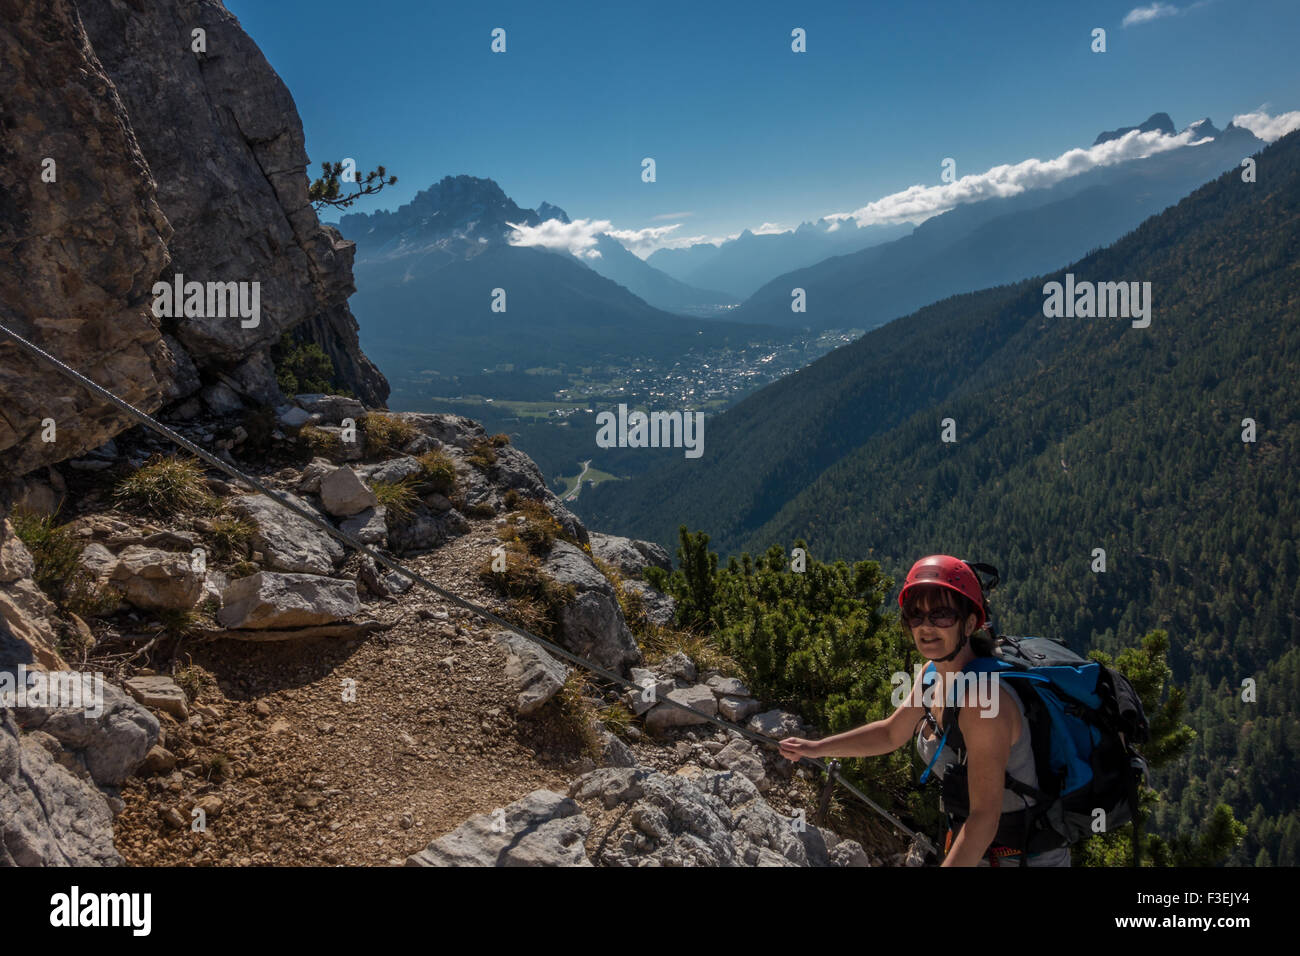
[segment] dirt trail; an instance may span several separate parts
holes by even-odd
[[[196,730],[163,716],[165,746],[182,758],[175,773],[132,778],[122,792],[126,807],[115,825],[118,849],[130,865],[209,864],[252,865],[396,864],[476,813],[492,811],[541,786],[564,791],[581,755],[576,737],[551,707],[534,718],[516,718],[513,692],[504,676],[504,655],[488,637],[491,624],[447,604],[418,586],[395,600],[368,599],[365,614],[392,626],[361,641],[316,640],[262,645],[220,640],[194,649],[192,661],[216,677],[195,703],[220,713]],[[475,521],[471,533],[408,565],[457,594],[499,613],[502,603],[477,581],[477,569],[495,542],[495,520]],[[212,795],[221,799],[220,811],[209,814],[205,833],[190,832],[192,801]],[[208,765],[220,753],[230,757],[225,774],[208,776]],[[343,678],[355,679],[355,702],[343,702]],[[162,816],[174,808],[185,828],[179,830]]]

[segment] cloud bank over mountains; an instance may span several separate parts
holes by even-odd
[[[1149,157],[1156,154],[1209,141],[1194,124],[1178,133],[1134,130],[1122,136],[1085,148],[1074,148],[1048,160],[1030,158],[1015,164],[1004,164],[939,185],[915,185],[847,212],[834,212],[818,218],[828,232],[853,223],[858,227],[922,222],[958,206],[987,199],[1012,196],[1033,189],[1045,188],[1095,168]],[[512,244],[566,251],[580,258],[600,258],[596,237],[603,233],[616,239],[643,260],[659,248],[681,248],[703,243],[718,244],[741,235],[740,231],[726,236],[675,236],[682,223],[633,229],[614,229],[611,220],[579,219],[567,223],[552,219],[535,226],[513,224]],[[1248,130],[1266,142],[1272,142],[1300,126],[1300,110],[1272,116],[1262,106],[1258,111],[1233,116],[1233,124]],[[750,231],[757,235],[790,232],[793,228],[766,221]],[[675,215],[685,218],[693,212],[652,217],[657,221]]]

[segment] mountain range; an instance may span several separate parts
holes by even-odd
[[[816,328],[856,327],[870,329],[945,297],[1018,280],[1034,275],[1114,241],[1266,144],[1249,131],[1231,124],[1220,133],[1205,119],[1189,128],[1213,139],[1201,145],[1187,146],[1110,166],[1099,166],[1048,187],[964,205],[922,222],[909,236],[775,277],[724,317],[734,321]],[[1166,114],[1157,114],[1137,128],[1174,132]],[[792,312],[792,288],[806,290],[806,312]],[[1100,134],[1100,143],[1132,128]]]

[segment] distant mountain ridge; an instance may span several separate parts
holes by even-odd
[[[856,327],[871,329],[947,296],[1023,279],[1120,238],[1150,216],[1171,205],[1266,144],[1247,130],[1231,124],[1208,143],[1174,149],[1137,160],[1097,167],[1048,187],[960,206],[925,221],[908,236],[775,277],[725,317],[739,321],[813,328]],[[791,312],[791,289],[805,289],[806,313]],[[1165,128],[1166,114],[1158,114],[1142,125]],[[1208,125],[1207,136],[1214,126],[1205,119],[1193,127]]]

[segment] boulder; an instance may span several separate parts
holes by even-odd
[[[717,675],[709,678],[706,683],[717,697],[727,696],[734,697],[748,697],[752,696],[743,682],[736,678],[730,678]]]
[[[91,681],[76,672],[59,672],[50,676],[68,676],[82,679],[84,689],[97,688],[100,698],[94,707],[68,708],[25,707],[12,709],[18,724],[26,730],[39,730],[53,737],[84,766],[94,782],[101,787],[118,787],[138,768],[160,736],[160,726],[156,717],[117,687],[100,679]],[[4,668],[12,674],[13,668]]]
[[[760,710],[762,706],[760,702],[751,698],[725,696],[718,698],[719,715],[732,723],[740,723]]]
[[[612,565],[623,575],[635,578],[643,578],[646,567],[653,566],[672,571],[671,561],[665,549],[655,543],[594,532],[590,532],[590,543],[593,555]]]
[[[151,548],[139,545],[131,545],[124,549],[118,557],[109,580],[121,590],[124,599],[135,607],[151,610],[190,610],[203,595],[205,574],[195,569],[190,555]]]
[[[506,678],[513,681],[518,694],[516,711],[521,715],[528,715],[537,711],[563,687],[568,673],[568,668],[539,645],[510,631],[501,630],[492,633],[491,637],[506,653]]]
[[[291,404],[286,404],[275,409],[276,419],[279,425],[285,428],[296,429],[308,423],[311,419],[311,415],[303,409]]]
[[[640,651],[627,627],[612,586],[584,552],[565,541],[556,540],[543,563],[542,572],[560,585],[572,585],[576,596],[561,607],[559,615],[560,634],[558,642],[571,651],[588,658],[606,669],[622,674],[625,667],[640,660]]]
[[[677,678],[692,683],[697,679],[697,670],[694,664],[686,654],[679,651],[661,661],[656,667],[657,672],[667,677]]]
[[[724,748],[714,755],[715,762],[723,768],[743,774],[761,790],[765,789],[767,785],[765,770],[762,758],[751,743],[743,738],[731,740]]]
[[[316,494],[319,490],[321,478],[336,467],[332,462],[324,458],[316,457],[304,468],[297,487],[299,492]]]
[[[267,496],[258,494],[239,496],[232,499],[230,505],[232,512],[251,522],[255,528],[251,543],[253,548],[263,553],[267,565],[277,571],[323,575],[330,573],[346,556],[342,545],[311,523]],[[284,497],[308,511],[314,510],[304,500],[284,492]]]
[[[569,792],[578,802],[597,801],[607,810],[620,809],[603,838],[597,864],[611,866],[816,866],[861,865],[865,857],[858,845],[807,823],[801,833],[792,818],[774,811],[747,776],[733,771],[667,774],[641,767],[597,769],[572,781]],[[832,854],[826,849],[832,846],[844,849]]]
[[[34,734],[22,735],[13,714],[0,708],[0,867],[115,866],[123,863],[113,844],[112,813],[104,795],[88,780],[80,779],[57,761]]]
[[[223,627],[253,629],[290,628],[329,623],[358,613],[360,605],[355,582],[299,573],[260,572],[231,582],[222,595],[223,606],[216,619]]]
[[[660,703],[648,712],[645,719],[646,728],[652,733],[659,733],[670,727],[708,723],[706,716],[717,716],[717,699],[709,688],[701,684],[690,687],[672,690],[666,695],[667,699],[690,708],[697,713],[689,713],[680,708]]]
[[[425,552],[438,547],[453,538],[467,533],[471,527],[463,515],[454,508],[438,514],[432,514],[419,505],[412,516],[396,525],[388,534],[389,544],[393,551],[400,555]]]
[[[776,740],[780,740],[790,736],[807,737],[808,731],[801,719],[796,715],[779,710],[769,710],[750,719],[747,725],[748,730]]]
[[[592,825],[574,799],[541,788],[504,808],[504,815],[482,814],[475,816],[450,833],[432,842],[423,850],[407,858],[406,866],[592,866],[586,855],[584,843]]]
[[[364,484],[353,469],[347,466],[341,466],[323,475],[320,481],[319,492],[323,506],[330,514],[341,517],[349,517],[369,508],[376,507],[378,501],[373,491]]]
[[[372,485],[377,482],[391,483],[418,476],[422,473],[423,468],[417,459],[411,456],[398,457],[374,465],[362,466],[359,470],[362,476]]]
[[[351,418],[355,424],[365,413],[365,406],[357,399],[344,396],[314,393],[294,395],[294,401],[309,414],[321,416],[321,420],[339,426],[344,418]]]
[[[382,506],[374,506],[365,509],[342,521],[339,526],[341,531],[352,536],[364,544],[381,544],[385,541],[387,533],[386,508]]]
[[[188,704],[185,693],[171,678],[163,676],[142,676],[128,679],[125,683],[125,688],[130,695],[143,706],[166,712],[182,721],[187,720],[189,716]]]

